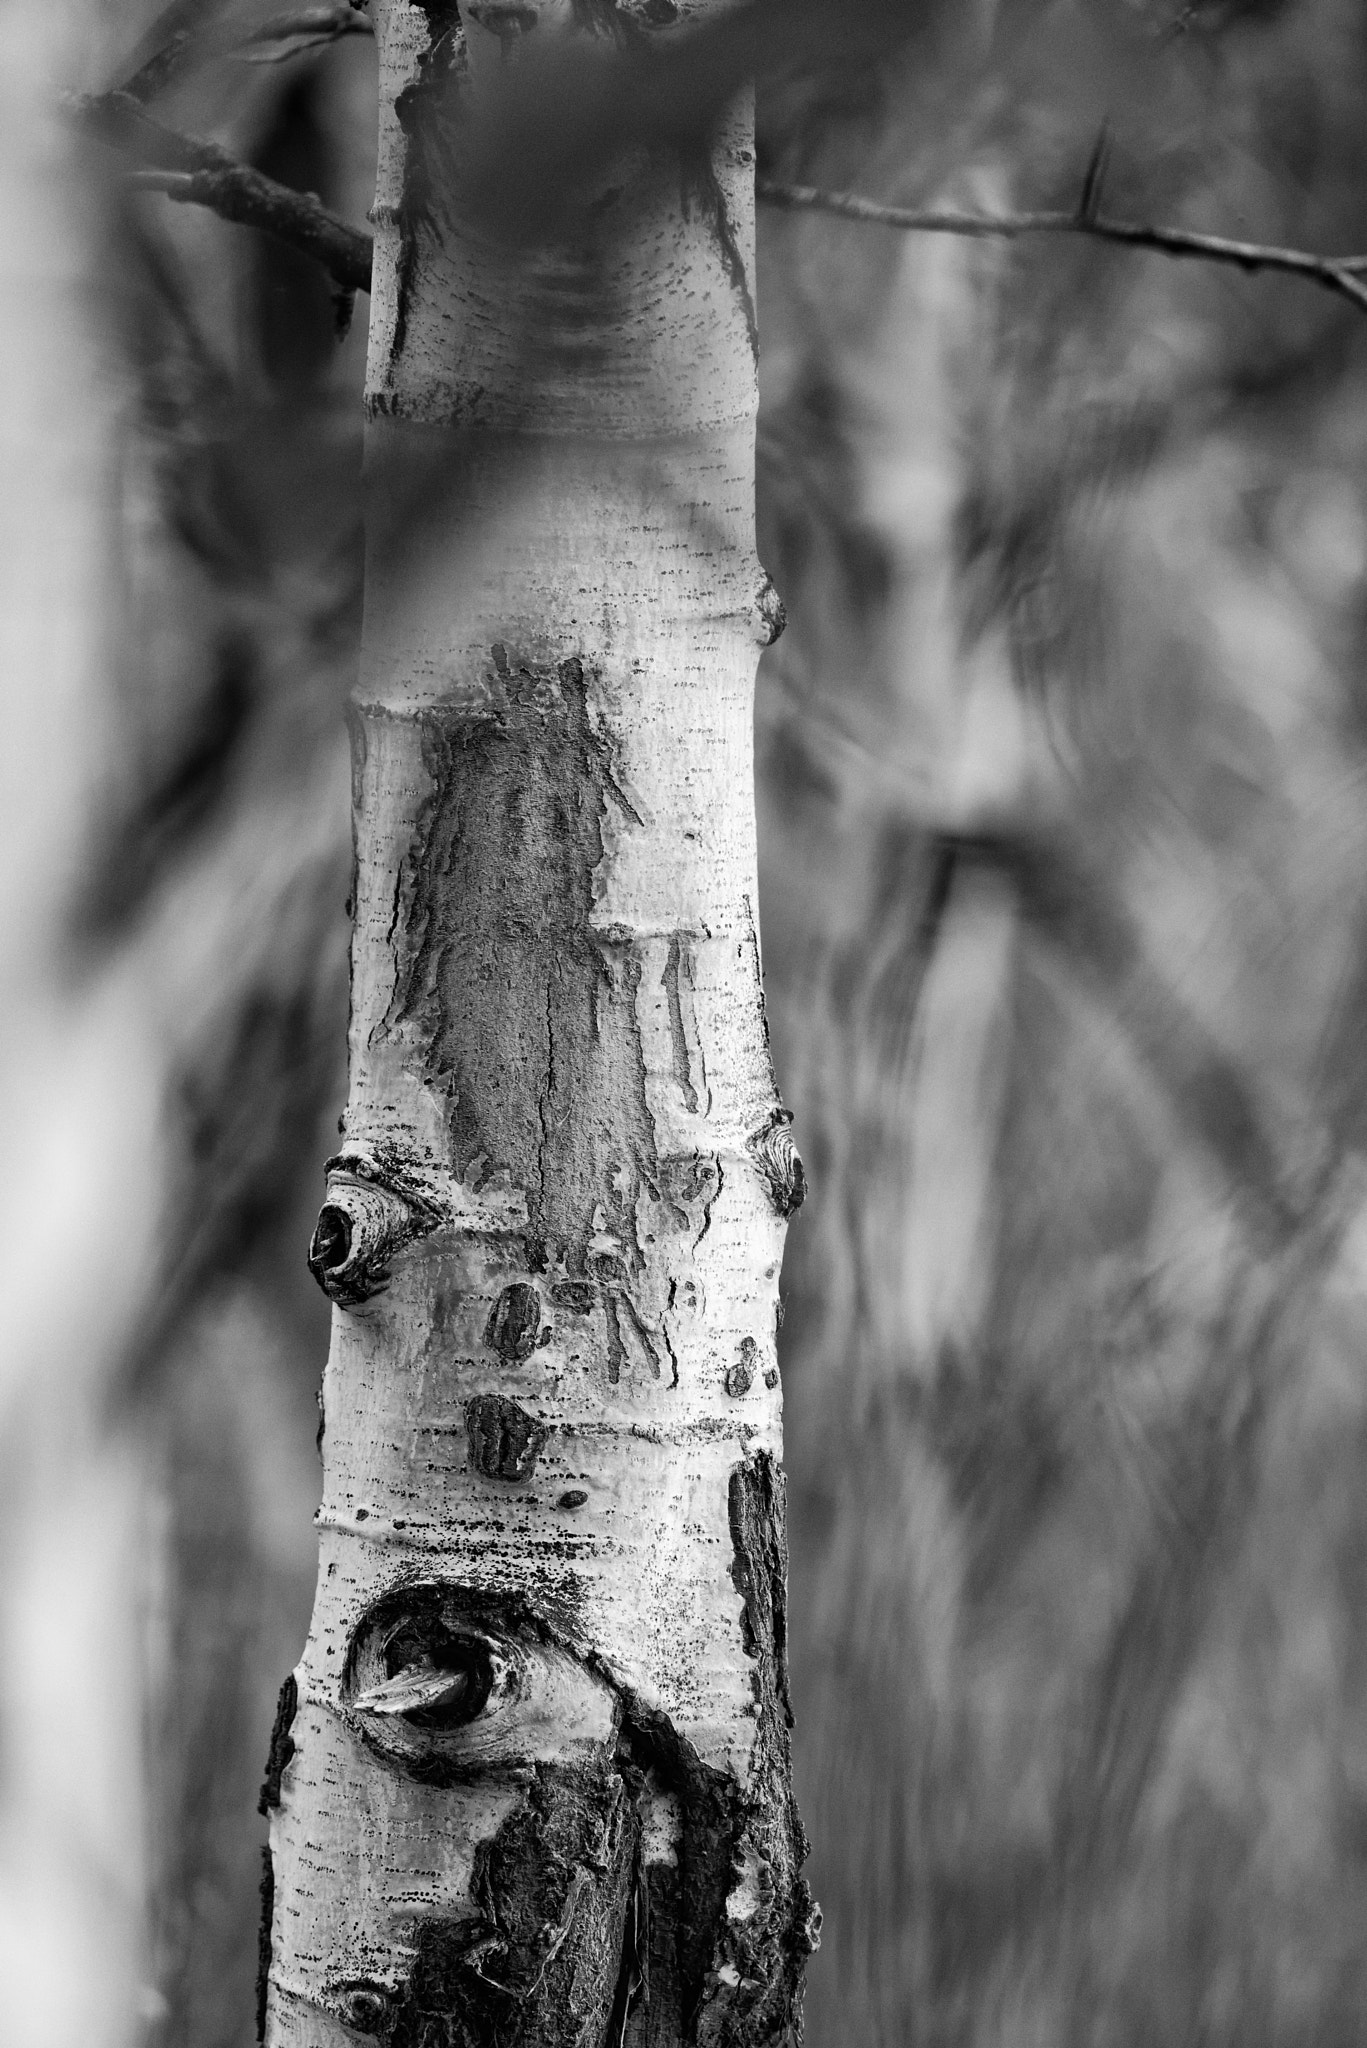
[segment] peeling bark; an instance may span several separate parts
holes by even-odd
[[[335,1302],[315,1619],[267,1772],[274,1864],[265,2027],[272,2048],[373,2038],[396,2048],[673,2048],[797,2040],[804,1961],[817,1937],[789,1771],[777,1284],[785,1224],[802,1176],[771,1074],[755,925],[751,705],[756,648],[775,628],[753,542],[752,157],[746,108],[728,115],[703,164],[661,147],[610,168],[559,240],[507,248],[463,212],[462,115],[502,81],[530,38],[638,31],[630,15],[553,0],[515,7],[378,6],[383,109],[368,402],[368,570],[362,683],[352,721],[355,847],[350,1100],[309,1262]]]

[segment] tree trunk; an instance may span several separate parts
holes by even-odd
[[[747,110],[732,111],[708,150],[638,149],[603,175],[569,224],[515,250],[478,226],[461,147],[523,53],[557,35],[653,34],[649,21],[558,0],[516,8],[380,5],[381,143],[368,397],[368,554],[362,682],[353,720],[356,862],[349,1106],[310,1260],[337,1305],[326,1379],[320,1578],[308,1648],[283,1692],[263,1803],[273,1811],[263,1944],[265,2033],[275,2048],[366,2034],[397,2044],[765,2043],[798,2037],[801,1975],[816,1933],[789,1779],[777,1284],[784,1228],[802,1184],[768,1059],[756,921],[750,706],[757,647],[774,615],[753,543],[754,316],[748,281],[753,163]]]

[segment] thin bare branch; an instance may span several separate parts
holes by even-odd
[[[141,103],[150,102],[181,76],[207,39],[212,39],[223,11],[223,0],[170,0],[140,39],[120,84],[112,87]]]
[[[1078,212],[1050,211],[986,214],[950,209],[913,209],[889,205],[856,195],[761,178],[756,185],[760,201],[787,209],[823,211],[865,223],[910,231],[1011,239],[1038,234],[1075,234],[1162,253],[1177,258],[1193,258],[1230,265],[1249,273],[1264,270],[1299,276],[1348,298],[1359,310],[1367,311],[1367,288],[1358,275],[1367,270],[1367,256],[1328,257],[1297,249],[1240,241],[1220,236]]]
[[[330,4],[303,7],[271,18],[240,39],[236,54],[251,62],[279,62],[319,49],[344,36],[358,34],[374,36],[373,24],[350,0],[330,0]]]
[[[124,94],[113,93],[68,102],[92,134],[137,162],[132,182],[144,189],[157,190],[178,201],[202,205],[225,219],[270,233],[320,263],[342,292],[369,291],[373,238],[324,207],[314,195],[293,190],[236,161],[218,145],[169,129],[151,119],[136,102]]]
[[[249,26],[220,0],[173,0],[142,39],[127,74],[115,89],[145,105],[206,62],[233,55],[253,63],[277,63],[314,52],[347,35],[373,35],[373,24],[353,0],[325,0],[320,4],[297,7]]]

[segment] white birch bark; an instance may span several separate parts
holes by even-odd
[[[750,706],[756,656],[773,614],[753,539],[754,318],[749,279],[753,164],[747,110],[732,111],[708,156],[644,150],[615,165],[561,236],[512,253],[461,215],[461,134],[525,47],[594,32],[613,10],[553,1],[518,7],[380,4],[381,140],[368,398],[369,541],[362,681],[353,722],[356,864],[350,1102],[311,1259],[337,1305],[327,1372],[318,1594],[309,1644],[283,1696],[265,1796],[273,1810],[266,2038],[277,2048],[371,2036],[400,2044],[768,2042],[798,2035],[801,1972],[816,1932],[789,1786],[776,1291],[784,1230],[801,1181],[769,1065],[756,924]],[[645,38],[654,7],[615,31]]]

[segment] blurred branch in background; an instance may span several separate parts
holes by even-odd
[[[252,2039],[262,1827],[255,1810],[275,1691],[301,1640],[314,1574],[316,1388],[328,1317],[303,1264],[317,1164],[333,1148],[342,1095],[349,860],[345,712],[360,619],[360,332],[338,344],[330,276],[285,239],[228,233],[208,214],[130,192],[113,155],[49,88],[128,75],[137,11],[77,9],[5,44],[16,113],[4,140],[35,196],[17,227],[6,344],[24,366],[6,377],[7,503],[16,529],[5,555],[6,679],[17,775],[6,805],[7,1086],[16,1196],[27,1219],[6,1366],[45,1435],[6,1417],[8,1455],[32,1478],[6,1531],[7,1637],[17,1652],[3,1730],[16,1788],[4,1806],[5,1852],[16,1865],[3,1916],[15,1981],[3,2032],[19,2048],[194,2042],[236,2048]],[[240,7],[230,46],[162,69],[157,118],[121,110],[147,155],[286,199],[320,194],[308,231],[364,215],[373,181],[373,39],[352,32],[277,64],[239,61]],[[98,1682],[66,1689],[58,1712],[48,1678],[77,1637],[99,1661]],[[228,10],[180,7],[202,27]]]
[[[319,51],[346,35],[373,35],[372,23],[362,9],[364,0],[330,0],[261,19],[226,0],[173,0],[144,33],[118,93],[144,103],[158,97],[179,80],[218,57],[231,54],[253,63],[276,62]]]
[[[372,238],[327,210],[313,193],[298,192],[235,160],[219,146],[169,129],[147,117],[137,100],[127,93],[108,93],[72,101],[72,110],[93,135],[130,157],[142,167],[128,174],[129,189],[161,192],[173,200],[203,206],[222,218],[269,233],[319,263],[343,292],[369,291]]]
[[[1258,222],[1274,251],[1365,246],[1367,43],[1359,10],[1323,0],[1273,8],[1163,11],[997,9],[988,33],[943,41],[930,70],[889,72],[873,110],[810,93],[769,99],[764,174],[824,199],[762,213],[762,549],[790,611],[759,709],[763,908],[775,1043],[815,1188],[784,1273],[798,1751],[827,1933],[809,1993],[810,2040],[1353,2042],[1363,2007],[1364,1516],[1359,1476],[1367,1438],[1367,1209],[1364,1205],[1367,777],[1361,682],[1367,599],[1367,360],[1355,302],[1229,261],[1149,262],[1093,233],[1077,194],[1093,137],[1109,127],[1105,219]],[[851,234],[823,197],[853,191],[907,226],[948,218],[973,236]],[[998,236],[995,222],[1044,214],[1059,227]]]
[[[220,217],[273,234],[321,263],[344,293],[369,289],[372,238],[324,209],[314,194],[295,192],[234,161],[218,146],[167,130],[144,115],[139,102],[162,90],[188,61],[231,50],[257,61],[283,61],[370,26],[349,0],[276,17],[253,29],[211,33],[177,29],[123,88],[74,103],[74,110],[105,140],[144,165],[128,175],[130,186],[205,207]],[[552,150],[543,143],[550,100],[563,107],[563,78],[520,86],[505,132],[487,139],[489,191],[499,213],[543,219],[549,190],[565,193],[564,170],[573,167],[572,186],[603,146],[621,147],[633,134],[700,131],[747,72],[769,54],[775,35],[759,9],[742,22],[734,17],[643,68],[639,46],[594,60],[598,88],[570,137],[559,120]],[[1008,214],[899,207],[860,196],[759,178],[756,196],[773,206],[824,211],[859,223],[919,232],[1009,239],[1038,234],[1081,235],[1170,256],[1292,274],[1324,286],[1367,310],[1367,256],[1336,257],[1168,226],[1113,218],[1100,212],[1100,177],[1090,173],[1074,210]],[[879,8],[863,29],[882,51],[888,30]],[[797,23],[799,41],[812,33],[811,24]],[[857,24],[850,47],[864,48]]]
[[[909,231],[948,234],[971,238],[1013,239],[1036,234],[1079,235],[1181,258],[1194,258],[1231,265],[1246,273],[1266,270],[1299,276],[1338,292],[1367,311],[1367,286],[1360,281],[1367,268],[1367,257],[1332,257],[1157,225],[1114,219],[1080,205],[1076,211],[999,214],[905,208],[879,203],[851,193],[834,193],[762,178],[757,186],[760,201],[794,210],[813,209],[854,221]]]
[[[1355,2045],[1367,1999],[1367,1559],[1363,1155],[1367,1142],[1367,369],[1359,265],[1308,251],[1367,247],[1367,26],[1351,0],[1188,6],[754,7],[667,72],[640,69],[650,7],[603,5],[597,109],[582,128],[557,121],[553,77],[490,164],[498,204],[528,232],[613,136],[688,138],[756,70],[765,180],[823,197],[761,212],[761,532],[791,625],[769,657],[758,717],[765,957],[776,1053],[814,1185],[785,1270],[796,1734],[827,1936],[810,1974],[812,2048],[896,2040]],[[117,9],[122,58],[58,9],[8,8],[2,151],[17,183],[7,356],[6,1122],[11,1141],[3,1881],[16,2043],[122,2043],[141,2009],[160,2048],[244,2048],[251,2037],[261,1827],[255,1800],[279,1680],[302,1639],[313,1578],[314,1396],[327,1322],[302,1258],[340,1098],[349,853],[343,713],[358,632],[360,333],[336,343],[330,272],[281,239],[229,236],[201,209],[153,204],[42,124],[37,78],[115,79],[198,159],[123,158],[176,179],[238,169],[332,215],[356,278],[371,184],[373,46],[362,31],[246,64],[247,38],[281,12],[183,1],[156,20]],[[1258,224],[1256,286],[1237,242],[1190,264],[1138,262],[1129,233],[1203,243],[1191,220]],[[853,193],[930,236],[869,233],[819,210]],[[1076,195],[1103,126],[1106,239]],[[99,1650],[99,1685],[54,1683],[77,1643]],[[137,1760],[135,1640],[144,1643],[145,1772]],[[154,1902],[143,1949],[135,1923],[144,1861]]]

